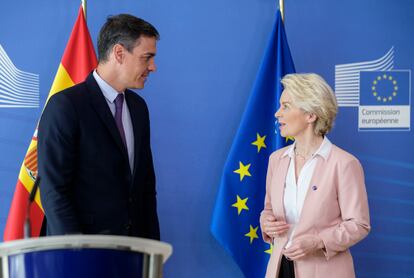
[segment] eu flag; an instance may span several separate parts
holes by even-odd
[[[246,109],[226,162],[212,218],[211,231],[215,237],[233,257],[246,277],[264,277],[266,267],[271,251],[271,246],[262,241],[259,220],[260,213],[263,208],[265,192],[265,185],[268,157],[275,150],[286,145],[287,140],[279,135],[276,128],[274,115],[279,106],[279,100],[282,90],[280,80],[286,74],[295,72],[293,63],[288,45],[280,12],[278,11],[271,36],[251,93]]]
[[[389,71],[360,71],[360,105],[367,106],[381,106],[404,105],[410,105],[410,72],[407,70],[393,70]]]

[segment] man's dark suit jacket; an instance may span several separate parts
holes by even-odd
[[[38,169],[41,180],[40,188],[42,204],[46,215],[48,235],[77,234],[100,234],[123,235],[159,239],[160,235],[156,204],[155,178],[150,145],[149,114],[145,101],[132,91],[126,90],[125,97],[131,116],[135,145],[134,168],[131,174],[127,152],[105,98],[91,73],[84,82],[58,93],[51,97],[42,115],[38,129]]]

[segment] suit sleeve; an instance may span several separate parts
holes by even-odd
[[[145,188],[143,202],[144,200],[144,217],[146,225],[145,230],[146,236],[153,239],[160,240],[160,231],[158,217],[157,212],[156,189],[155,173],[154,170],[152,155],[150,144],[150,130],[149,115],[147,107],[145,106],[146,123],[145,124],[145,131],[143,135],[143,146],[141,150],[144,168],[144,180]]]
[[[331,258],[339,252],[344,251],[364,238],[370,232],[370,222],[367,195],[365,187],[363,170],[358,160],[354,159],[344,165],[343,169],[340,170],[338,181],[338,200],[342,218],[342,222],[335,226],[324,230],[319,233],[319,235],[325,245],[324,252],[327,259]]]
[[[45,213],[48,225],[48,234],[57,235],[77,233],[82,233],[73,206],[73,193],[72,188],[78,152],[77,142],[78,122],[74,106],[65,94],[60,93],[51,97],[42,115],[38,129],[38,161],[39,175],[42,180],[40,186],[41,196],[41,200]]]

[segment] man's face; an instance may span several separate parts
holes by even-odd
[[[125,49],[124,54],[123,61],[120,70],[120,78],[125,88],[138,89],[144,88],[145,81],[149,75],[149,73],[155,71],[156,69],[154,58],[156,54],[156,38],[150,37],[141,36],[137,41],[138,42],[131,52],[130,52]]]

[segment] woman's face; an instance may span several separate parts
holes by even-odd
[[[304,133],[306,129],[310,128],[309,119],[309,115],[302,110],[296,106],[288,91],[284,90],[280,98],[280,107],[275,114],[279,124],[279,128],[281,136],[286,137],[297,137]]]

